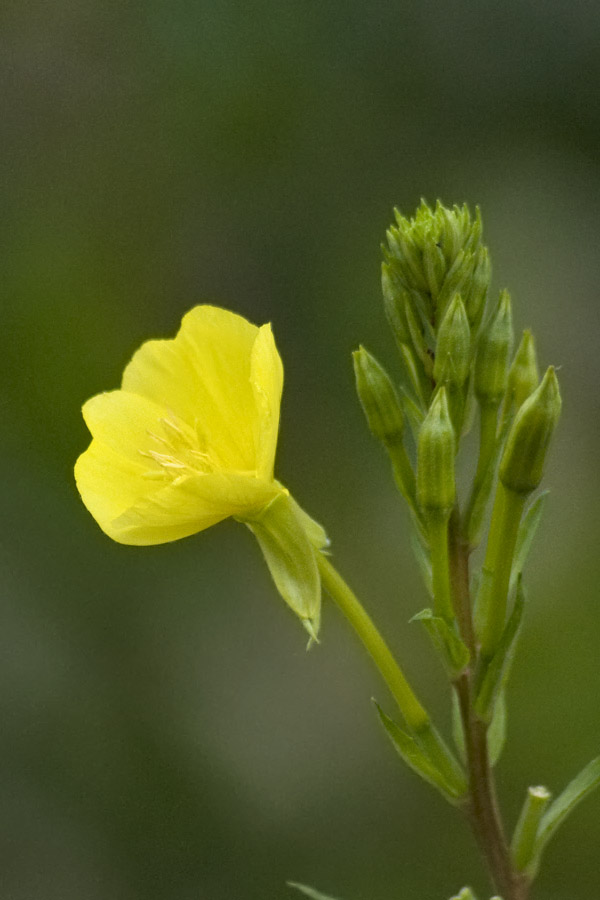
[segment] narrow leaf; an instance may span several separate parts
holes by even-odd
[[[464,764],[466,761],[466,751],[464,733],[459,701],[457,695],[453,690],[452,695],[452,737],[460,759]]]
[[[430,596],[433,597],[432,569],[428,551],[426,550],[416,530],[411,530],[410,538],[412,550],[420,570],[426,588]]]
[[[542,852],[559,827],[578,804],[600,784],[600,756],[592,761],[578,774],[555,800],[543,817],[541,821],[535,846],[535,855],[532,865],[532,875],[537,870]]]
[[[506,737],[506,707],[505,692],[501,688],[495,705],[491,723],[488,732],[488,743],[490,763],[492,767],[496,765],[500,758],[504,745]]]
[[[486,722],[491,722],[495,703],[501,690],[506,684],[515,652],[524,609],[524,595],[521,580],[519,581],[514,607],[511,615],[506,625],[496,651],[485,671],[478,691],[475,708],[479,716]]]
[[[377,703],[373,701],[382,724],[396,750],[406,764],[419,776],[442,792],[442,794],[453,804],[461,796],[454,785],[450,784],[442,773],[418,744],[415,739],[402,730],[391,718],[386,715]]]
[[[512,591],[517,582],[519,576],[522,572],[542,516],[546,500],[549,492],[545,491],[530,505],[520,525],[516,545],[511,575],[510,590]]]
[[[463,671],[469,663],[470,657],[469,650],[449,624],[442,618],[434,615],[431,609],[426,608],[414,616],[410,621],[420,621],[427,632],[436,650],[441,657],[444,665],[451,677],[455,677]]]
[[[334,900],[336,899],[317,891],[309,887],[299,883],[289,881],[285,883],[289,886],[297,890],[312,900]]]

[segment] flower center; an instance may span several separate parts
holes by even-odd
[[[219,462],[206,450],[201,450],[198,441],[198,434],[171,414],[167,417],[161,417],[158,423],[160,427],[159,433],[148,430],[147,432],[155,447],[137,451],[143,456],[151,460],[155,465],[144,474],[148,478],[162,478],[166,477],[177,478],[183,475],[196,474],[206,474],[219,468]]]

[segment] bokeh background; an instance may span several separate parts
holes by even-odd
[[[379,622],[441,724],[448,723],[442,677],[421,633],[407,621],[426,601],[408,546],[407,518],[393,488],[385,459],[367,433],[354,393],[349,351],[362,341],[395,372],[398,364],[380,303],[378,246],[395,204],[409,214],[421,197],[481,205],[494,266],[494,289],[511,288],[518,327],[534,327],[542,362],[560,365],[565,410],[547,474],[552,498],[529,567],[528,620],[510,692],[509,742],[497,772],[508,819],[513,823],[526,785],[544,782],[557,792],[600,748],[600,581],[599,372],[600,5],[583,2],[405,2],[253,0],[53,0],[4,0],[0,12],[2,317],[0,331],[2,512],[0,562],[0,895],[11,900],[286,900],[285,879],[304,881],[346,900],[444,900],[466,882],[490,896],[466,828],[440,798],[403,768],[380,732],[368,699],[374,694],[392,711],[386,691],[336,610],[326,603],[321,646],[306,654],[304,632],[278,599],[250,534],[230,522],[177,544],[142,549],[119,546],[105,538],[77,498],[71,466],[89,440],[79,409],[87,396],[116,386],[133,349],[150,336],[172,336],[188,307],[207,300],[241,312],[257,323],[271,321],[287,369],[277,474],[331,534],[336,562]],[[550,900],[587,900],[600,894],[598,840],[599,796],[581,808],[551,845],[536,896]]]

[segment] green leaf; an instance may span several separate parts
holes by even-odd
[[[289,886],[297,890],[312,900],[334,900],[336,899],[317,891],[309,887],[299,883],[289,881],[285,883]]]
[[[501,688],[495,705],[491,723],[488,732],[488,745],[490,764],[492,767],[496,765],[500,758],[504,745],[506,737],[506,707],[505,692]]]
[[[406,764],[418,775],[440,791],[453,804],[463,796],[462,785],[454,784],[449,781],[413,737],[405,732],[389,717],[385,714],[376,701],[373,701],[382,724],[396,750]]]
[[[431,562],[429,554],[422,541],[416,528],[410,534],[411,547],[418,565],[426,588],[430,596],[433,598],[433,587]]]
[[[530,505],[521,523],[519,528],[513,561],[509,591],[513,590],[523,569],[541,519],[547,497],[549,492],[545,491]]]
[[[495,704],[502,689],[506,684],[515,652],[523,614],[525,600],[521,580],[519,580],[514,607],[511,615],[506,625],[496,651],[484,672],[477,695],[475,707],[477,713],[485,722],[491,722]]]
[[[459,755],[460,760],[464,763],[466,762],[466,751],[464,733],[460,708],[460,704],[456,692],[452,691],[452,736],[454,743]]]
[[[426,608],[411,618],[411,622],[420,621],[430,637],[435,648],[441,657],[444,665],[451,677],[455,677],[463,671],[469,663],[470,659],[469,650],[455,631],[444,619],[435,615],[430,608]]]
[[[323,538],[324,532],[313,520],[307,534],[307,516],[289,495],[281,494],[255,517],[247,521],[248,526],[256,536],[276,586],[283,599],[299,617],[313,640],[317,639],[320,620],[321,596],[321,584],[312,540]]]
[[[569,784],[565,789],[554,801],[541,820],[535,845],[534,858],[529,871],[533,875],[537,870],[543,850],[560,826],[577,805],[600,784],[600,756],[590,762]]]

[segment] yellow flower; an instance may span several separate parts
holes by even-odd
[[[83,502],[106,534],[120,543],[140,545],[159,544],[188,536],[231,516],[247,523],[256,535],[278,588],[311,633],[317,632],[321,589],[314,551],[326,544],[324,532],[297,505],[273,475],[284,370],[269,325],[257,328],[239,315],[211,306],[197,306],[184,316],[180,330],[173,340],[150,340],[137,351],[123,373],[121,389],[97,395],[84,404],[83,415],[94,440],[76,462],[75,477]]]

